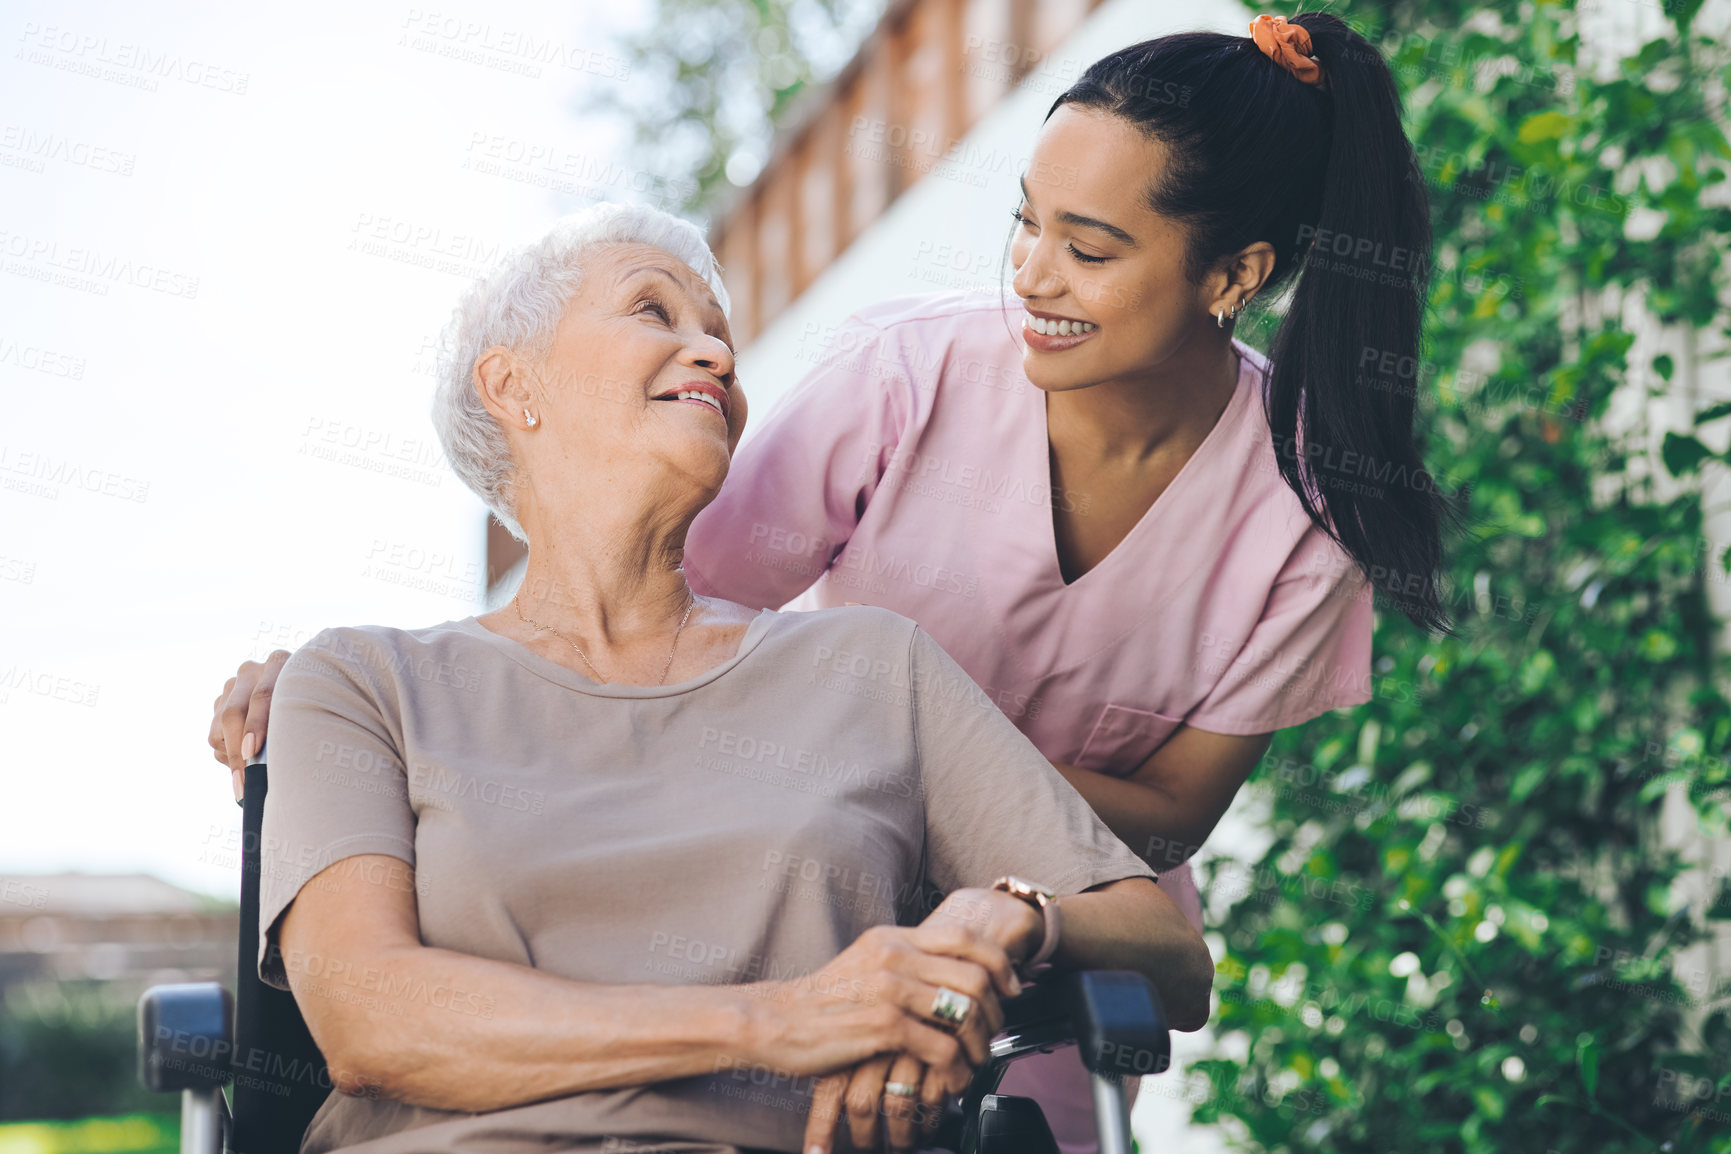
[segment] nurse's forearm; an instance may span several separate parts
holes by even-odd
[[[1190,813],[1182,800],[1156,786],[1143,784],[1056,761],[1052,764],[1084,798],[1113,833],[1157,872],[1175,868],[1191,857],[1211,833],[1216,820],[1212,817]]]
[[[1149,978],[1158,989],[1173,1027],[1184,1032],[1200,1028],[1208,1018],[1214,964],[1205,943],[1166,894],[1143,878],[1132,878],[1059,899],[1064,923],[1054,961],[1060,966],[1089,969],[1134,969]]]
[[[1187,724],[1179,727],[1139,766],[1120,777],[1057,762],[1053,763],[1121,840],[1157,871],[1175,869],[1196,852],[1212,831],[1267,750],[1272,734],[1233,735],[1201,730]]]

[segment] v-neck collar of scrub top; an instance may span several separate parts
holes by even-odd
[[[775,610],[763,609],[748,625],[733,656],[694,678],[668,685],[640,685],[597,682],[560,664],[543,657],[521,643],[495,632],[483,625],[473,616],[456,622],[457,627],[466,633],[486,641],[527,670],[551,682],[591,696],[643,699],[677,696],[700,688],[724,675],[741,663],[763,640],[779,613]]]
[[[1166,498],[1185,484],[1185,478],[1201,470],[1192,468],[1192,462],[1210,451],[1210,445],[1224,438],[1219,435],[1221,428],[1236,420],[1243,396],[1249,391],[1243,387],[1247,362],[1234,339],[1234,351],[1240,353],[1239,369],[1231,397],[1204,438],[1173,478],[1120,541],[1104,557],[1073,581],[1064,583],[1056,542],[1056,530],[1049,507],[1045,519],[1051,572],[1066,589],[1076,588],[1123,553],[1133,549],[1132,539],[1149,531],[1146,527],[1157,518],[1162,507],[1174,504]],[[1052,492],[1048,398],[1044,390],[1034,389],[1038,416],[1041,474],[1044,491]]]
[[[1231,344],[1240,357],[1238,377],[1231,398],[1201,443],[1163,491],[1111,551],[1073,582],[1065,583],[1058,557],[1052,502],[1062,495],[1053,493],[1045,391],[1029,384],[1009,439],[1029,475],[1038,479],[1049,501],[1013,503],[1026,519],[1021,539],[1035,544],[1006,566],[985,566],[980,585],[999,610],[996,623],[1007,645],[1011,632],[1028,639],[1024,631],[1007,629],[1009,616],[1029,613],[1071,618],[1064,628],[1037,633],[1056,650],[1040,659],[1052,674],[1079,665],[1132,633],[1137,623],[1156,609],[1150,602],[1162,584],[1201,579],[1205,573],[1149,575],[1148,566],[1159,564],[1159,551],[1154,542],[1160,520],[1169,518],[1171,508],[1193,500],[1189,490],[1196,475],[1206,470],[1196,463],[1225,450],[1257,393],[1258,372],[1247,347],[1235,338]],[[1066,613],[1066,606],[1096,605],[1104,599],[1124,607],[1122,613]],[[992,518],[968,518],[979,533]],[[1000,549],[989,549],[976,556],[1001,555]]]

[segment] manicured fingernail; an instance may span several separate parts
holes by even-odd
[[[1021,984],[1019,979],[1013,972],[1010,976],[1010,992],[1012,997],[1019,996],[1022,990]]]
[[[244,735],[241,746],[241,756],[246,759],[250,759],[254,754],[256,742],[256,733],[249,732]]]
[[[807,1154],[826,1154],[825,1149],[822,1145],[814,1144],[807,1148]]]
[[[244,775],[239,771],[231,771],[231,779],[233,787],[234,797],[237,802],[243,801],[244,787]]]

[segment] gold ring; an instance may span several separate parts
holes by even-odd
[[[940,987],[934,998],[929,1014],[941,1025],[953,1032],[961,1027],[971,1012],[972,1000],[966,995],[946,987]]]

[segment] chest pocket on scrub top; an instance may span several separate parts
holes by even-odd
[[[1108,703],[1101,711],[1076,761],[1079,767],[1120,777],[1135,771],[1182,723],[1184,719]]]

